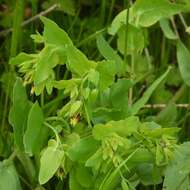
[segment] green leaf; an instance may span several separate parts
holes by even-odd
[[[88,58],[79,50],[75,47],[74,46],[70,46],[68,47],[67,48],[67,66],[70,71],[74,74],[81,76],[88,72],[90,69],[94,69],[96,66],[95,62],[93,61],[88,60]]]
[[[13,127],[14,135],[14,139],[16,146],[22,150],[24,150],[23,139],[24,132],[27,124],[27,119],[28,115],[31,105],[32,104],[28,101],[25,89],[22,83],[21,79],[18,78],[15,83],[13,90],[13,104],[10,111],[9,116],[9,121],[10,123]]]
[[[69,149],[68,153],[71,160],[81,162],[85,162],[88,158],[92,156],[93,154],[97,149],[99,145],[99,142],[98,142],[91,137],[87,137],[82,139],[78,142],[77,142]]]
[[[189,51],[184,44],[180,41],[178,41],[177,46],[177,57],[179,68],[182,78],[187,85],[190,86],[190,63],[189,65],[190,61],[190,53]]]
[[[56,23],[49,19],[45,17],[41,17],[41,19],[44,25],[44,29],[43,36],[46,43],[57,45],[62,45],[66,46],[67,45],[71,45],[73,44],[67,33],[56,24]]]
[[[133,116],[129,117],[124,120],[116,121],[111,121],[105,124],[99,124],[95,125],[92,132],[93,136],[96,140],[101,140],[105,138],[107,136],[111,134],[116,133],[121,136],[131,136],[132,133],[136,132],[138,127],[139,127],[140,123],[138,118]]]
[[[129,186],[128,185],[124,179],[122,179],[121,184],[122,190],[129,190]]]
[[[112,35],[115,35],[121,27],[122,26],[125,24],[127,24],[126,22],[127,18],[126,20],[128,12],[128,11],[126,8],[125,10],[121,11],[114,19],[111,24],[111,25],[108,29],[108,33]],[[129,11],[130,15],[129,13],[129,23],[131,24],[133,19],[132,10],[130,7]]]
[[[173,154],[174,156],[173,160],[167,168],[165,173],[165,177],[163,186],[165,190],[188,190],[190,186],[189,173],[190,175],[190,158],[189,160],[190,155],[190,151],[189,146],[190,148],[190,142],[185,142],[179,146]]]
[[[69,174],[69,189],[72,190],[83,190],[84,188],[83,189],[78,181],[77,181],[75,173],[75,169],[72,169]]]
[[[9,163],[5,161],[4,162],[0,162],[0,189],[3,190],[22,190],[18,175],[16,170],[13,164],[14,163]]]
[[[33,155],[39,153],[44,143],[44,141],[47,137],[47,132],[46,128],[43,124],[44,119],[42,110],[41,109],[37,101],[31,108],[28,116],[27,127],[26,131],[24,135],[24,140],[25,152],[32,156]]]
[[[169,72],[170,72],[171,68],[169,67],[165,73],[156,80],[153,83],[145,92],[141,98],[134,103],[131,109],[131,115],[133,115],[137,114],[140,109],[144,106],[150,97],[153,92],[160,83],[165,79]]]
[[[49,146],[44,150],[40,159],[40,165],[39,176],[39,180],[40,184],[45,184],[50,179],[51,179],[56,172],[59,167],[60,166],[64,156],[64,151],[62,150],[57,149],[55,146]]]
[[[44,39],[42,35],[38,32],[36,34],[32,34],[30,37],[34,40],[35,43],[44,43]]]
[[[70,115],[71,117],[77,113],[82,106],[82,101],[76,101],[72,103],[70,110]]]
[[[117,73],[117,66],[115,62],[111,61],[100,61],[102,62],[98,62],[98,65],[96,69],[100,74],[99,82],[99,86],[101,90],[103,90],[110,86],[114,81],[115,77],[115,76]]]
[[[169,20],[167,19],[161,19],[160,22],[160,26],[163,32],[166,37],[166,38],[174,40],[178,39],[178,38],[174,32],[173,31],[171,27],[170,26]]]
[[[167,0],[137,0],[134,5],[132,11],[134,15],[135,21],[134,21],[136,25],[139,25],[143,27],[148,27],[154,24],[158,21],[164,18],[169,18],[174,15],[179,13],[185,10],[185,6],[184,5],[172,3]]]
[[[50,78],[54,78],[54,75],[53,68],[59,64],[63,63],[65,59],[64,57],[66,56],[65,53],[65,48],[61,46],[50,45],[46,45],[40,53],[36,62],[37,65],[36,66],[34,77],[34,81],[35,85],[38,85],[43,82],[49,79]]]
[[[118,55],[116,51],[114,51],[107,41],[106,41],[102,35],[99,35],[97,38],[97,45],[98,49],[105,59],[113,61],[114,60],[117,66],[118,72],[119,74],[124,73],[125,69],[124,64],[122,63],[124,63],[120,56]]]
[[[75,4],[73,0],[59,0],[61,7],[65,13],[72,15],[75,15]]]
[[[16,65],[18,65],[25,62],[30,61],[31,61],[31,60],[36,58],[36,55],[34,54],[28,54],[23,52],[19,54],[15,57],[11,58],[9,64]]]
[[[156,168],[152,163],[142,163],[137,166],[137,174],[139,177],[142,183],[147,186],[149,185],[160,184],[162,181],[162,173],[161,169]]]
[[[167,105],[167,107],[162,110],[157,116],[155,120],[156,120],[156,122],[164,127],[174,127],[176,125],[177,113],[177,109],[175,104],[173,103],[171,103]]]
[[[89,169],[89,168],[84,167],[84,165],[79,165],[76,169],[76,178],[79,184],[84,187],[86,188],[90,188],[93,184],[93,181],[92,174]]]
[[[127,26],[123,25],[120,29],[117,34],[118,34],[117,46],[119,51],[123,54],[125,53],[125,50],[127,53],[128,54],[132,54],[134,52],[139,53],[137,52],[142,52],[143,49],[145,45],[145,40],[143,32],[141,28],[138,28],[130,24],[128,24],[128,30],[127,43],[126,40],[126,31],[125,27]],[[126,44],[126,51],[125,49],[125,43]]]
[[[86,161],[85,166],[87,167],[91,167],[95,169],[96,170],[98,170],[100,168],[102,160],[102,153],[101,149],[99,149]]]
[[[127,110],[128,102],[128,91],[131,86],[132,86],[132,82],[129,80],[125,79],[121,79],[119,80],[111,86],[110,91],[110,99],[112,104],[114,108],[120,109],[124,110],[123,109]]]

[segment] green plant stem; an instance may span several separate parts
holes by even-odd
[[[101,11],[100,15],[101,19],[100,17],[101,21],[102,27],[104,25],[105,19],[106,5],[106,0],[101,0]]]
[[[41,106],[43,109],[44,103],[44,92],[43,90],[40,96],[40,100]]]
[[[180,88],[176,93],[169,103],[174,102],[174,103],[177,102],[184,93],[187,88],[186,84],[183,84]]]
[[[96,37],[100,34],[102,34],[106,32],[106,28],[102,28],[104,29],[99,30],[87,37],[76,45],[77,49],[78,48],[85,44],[86,43],[91,41],[92,40],[96,39]]]
[[[180,13],[179,12],[179,17],[185,29],[185,31],[188,27],[188,26],[182,14]]]
[[[127,64],[127,52],[128,54],[127,49],[128,35],[128,29],[129,21],[128,23],[129,19],[129,5],[127,4],[126,6],[126,0],[124,0],[124,7],[127,7],[126,24],[125,31],[125,37],[124,52],[124,64]]]
[[[44,125],[51,129],[54,133],[55,134],[57,145],[56,143],[56,148],[60,145],[61,141],[57,132],[54,128],[53,126],[46,122],[44,122]]]
[[[109,24],[111,19],[114,6],[115,2],[115,0],[112,0],[111,3],[109,12],[107,22],[107,24]]]

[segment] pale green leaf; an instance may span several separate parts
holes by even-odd
[[[36,58],[37,56],[34,54],[28,54],[23,52],[19,54],[15,57],[11,58],[9,63],[13,65],[19,65],[25,62],[31,61],[31,60]]]
[[[170,2],[167,0],[137,0],[134,5],[133,8],[133,12],[135,20],[135,24],[138,25],[145,27],[148,27],[154,24],[158,21],[164,18],[169,18],[174,15],[179,13],[185,10],[185,6],[181,5],[182,4],[177,4]]]
[[[128,24],[128,28],[127,33],[128,31],[127,38],[126,37],[126,32],[125,25],[122,26],[124,27],[121,27],[117,34],[118,34],[117,45],[119,51],[123,54],[126,52],[128,54],[132,54],[134,52],[139,53],[137,52],[142,52],[143,49],[145,45],[145,41],[144,34],[141,28],[138,28],[130,24]]]
[[[44,184],[50,180],[56,172],[59,167],[60,166],[64,156],[64,151],[62,150],[60,150],[53,146],[49,146],[44,150],[40,159],[40,165],[39,176],[39,180],[40,184]]]
[[[49,19],[45,17],[41,17],[41,19],[44,25],[44,29],[43,36],[46,43],[57,45],[72,45],[72,42],[67,33],[56,24],[56,23]]]
[[[93,61],[88,60],[88,58],[79,50],[75,47],[73,46],[69,46],[67,49],[67,66],[70,71],[74,74],[81,76],[88,72],[90,69],[94,69],[96,67],[96,63]]]
[[[82,106],[82,101],[78,100],[79,101],[76,101],[71,104],[70,113],[69,113],[71,117],[77,113]]]
[[[121,11],[114,19],[111,24],[111,25],[108,29],[108,33],[112,35],[115,35],[121,27],[122,26],[128,23],[126,23],[127,18],[126,20],[128,12],[128,11],[126,8],[125,10]],[[129,23],[132,24],[133,19],[134,21],[133,16],[132,10],[130,7],[129,11],[130,15],[129,13]]]
[[[131,136],[135,131],[136,133],[138,126],[139,128],[140,123],[138,118],[133,116],[129,117],[124,120],[116,121],[111,121],[105,124],[99,124],[95,125],[92,132],[93,136],[96,140],[101,140],[105,138],[107,136],[111,134],[116,133],[121,136]]]

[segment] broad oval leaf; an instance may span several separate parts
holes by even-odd
[[[60,166],[64,156],[64,151],[60,150],[53,146],[50,146],[46,148],[42,154],[41,158],[40,159],[40,163],[39,180],[40,184],[45,184],[49,179],[53,177],[53,176],[56,172],[59,167]]]
[[[164,18],[168,18],[185,10],[185,6],[180,4],[172,3],[167,0],[137,0],[134,5],[133,8],[133,12],[135,20],[136,21],[134,21],[136,25],[139,25],[143,27],[148,27],[154,24],[158,21]]]

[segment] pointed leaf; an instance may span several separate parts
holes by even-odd
[[[50,146],[46,148],[42,154],[41,158],[40,159],[40,163],[39,180],[40,184],[45,184],[50,179],[51,179],[56,172],[59,167],[60,166],[64,156],[64,151],[60,150],[53,146]]]
[[[131,111],[131,115],[133,115],[137,114],[140,109],[144,106],[150,97],[153,92],[160,83],[165,79],[169,72],[170,72],[171,68],[169,67],[167,71],[155,81],[153,83],[145,92],[141,98],[136,102],[133,105]]]

